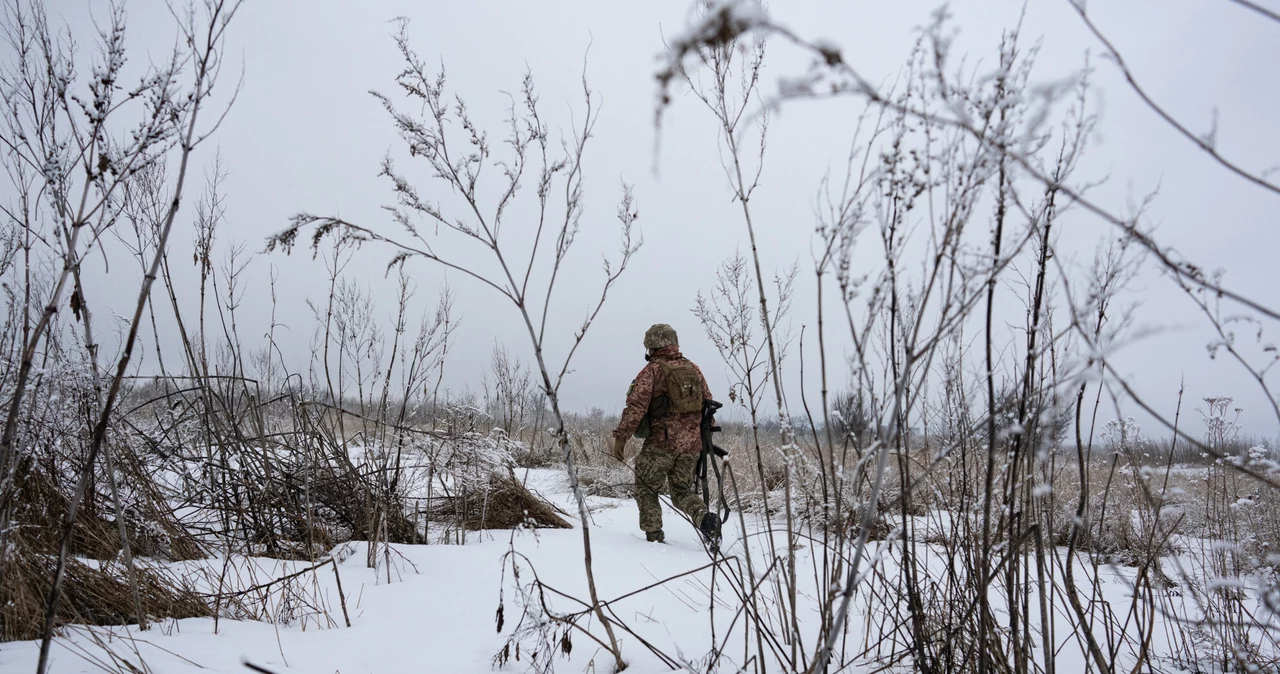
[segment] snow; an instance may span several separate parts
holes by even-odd
[[[66,673],[117,671],[111,661],[126,661],[145,671],[181,674],[199,672],[247,672],[244,662],[275,672],[527,672],[533,641],[522,641],[522,660],[495,667],[494,658],[521,623],[523,593],[534,574],[549,588],[585,600],[588,596],[582,561],[582,532],[577,529],[492,531],[470,534],[465,545],[393,545],[392,567],[367,568],[364,543],[346,544],[334,552],[352,625],[346,628],[331,564],[301,576],[313,602],[298,602],[274,595],[262,613],[274,622],[218,620],[201,618],[162,622],[146,633],[124,628],[71,628],[55,644],[51,672]],[[698,671],[704,671],[712,627],[710,558],[691,523],[666,508],[667,545],[647,544],[637,526],[638,516],[634,501],[590,497],[591,533],[599,595],[610,607],[634,634],[618,630],[629,673],[654,674],[673,670],[642,644],[641,638]],[[896,575],[896,558],[884,541],[870,544],[850,617],[849,655],[861,649],[854,641],[876,640],[870,629],[881,609],[867,610],[866,588]],[[552,638],[542,644],[541,658],[550,644],[557,671],[613,671],[610,655],[579,632],[571,632],[572,650],[567,657],[560,653],[561,626],[553,624]],[[251,583],[284,576],[312,566],[306,562],[235,558],[226,561]],[[528,471],[528,485],[570,513],[576,510],[562,470]],[[1098,597],[1122,605],[1131,589],[1133,569],[1103,567],[1096,579]],[[34,671],[38,649],[37,641],[0,644],[0,672]],[[1064,636],[1056,660],[1059,671],[1077,671],[1083,662],[1077,641],[1070,637],[1071,619],[1058,606],[1055,629]],[[714,629],[719,642],[734,619],[735,602],[721,570],[715,583]],[[956,516],[936,512],[914,520],[917,534],[924,542],[945,534]],[[743,542],[736,512],[725,528],[724,553],[741,556]],[[945,574],[946,561],[932,544],[922,542],[920,562],[932,573]],[[740,637],[732,639],[717,671],[736,672],[741,656]],[[207,586],[216,579],[224,559],[190,563],[210,574],[191,574]],[[763,559],[767,542],[758,532],[759,521],[746,516],[756,560]],[[582,605],[548,592],[548,602],[557,613],[578,610]],[[813,635],[817,613],[800,609],[802,630]],[[1213,588],[1244,587],[1238,579],[1214,578]],[[810,602],[816,593],[801,576],[800,596]],[[501,596],[505,622],[500,633],[494,620]],[[804,548],[797,552],[801,570],[811,563]],[[1088,578],[1086,558],[1078,559],[1079,577]],[[890,544],[902,535],[900,527],[887,537]],[[846,671],[875,671],[875,663]],[[519,564],[519,580],[513,577],[511,562]],[[643,588],[685,574],[654,589]]]
[[[212,618],[169,621],[145,632],[122,628],[94,628],[116,657],[138,663],[138,653],[154,673],[248,672],[243,661],[277,672],[394,672],[399,671],[492,672],[494,659],[519,617],[507,571],[506,628],[500,635],[494,629],[505,553],[512,547],[527,557],[544,583],[575,597],[588,597],[583,570],[581,532],[577,530],[497,531],[470,534],[466,545],[396,545],[404,560],[393,560],[392,583],[386,583],[386,568],[366,569],[365,544],[352,544],[339,566],[352,626],[344,627],[332,568],[324,567],[315,574],[337,627],[321,628],[314,619],[306,624],[275,625],[262,622],[220,620],[216,635]],[[666,511],[667,545],[648,544],[637,527],[638,515],[634,502],[592,498],[594,526],[592,531],[596,576],[602,598],[617,597],[710,562],[691,524]],[[695,659],[706,651],[709,572],[701,572],[641,595],[614,610],[639,632]],[[91,660],[108,660],[88,629],[75,627],[67,638],[55,641],[51,673],[102,672]],[[0,672],[34,671],[39,642],[17,642],[0,645]],[[643,674],[672,671],[629,635],[620,635],[629,673]],[[609,657],[576,633],[570,662],[555,657],[563,671],[581,671],[594,656],[597,671],[610,671]],[[571,496],[563,486],[563,471],[532,471],[530,484],[570,513]],[[310,563],[256,559],[257,565],[279,576],[306,568]],[[502,671],[525,672],[525,663],[512,661]]]

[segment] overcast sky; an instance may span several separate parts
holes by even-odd
[[[729,379],[690,312],[697,292],[713,285],[716,266],[737,249],[748,252],[744,226],[720,167],[714,121],[695,99],[681,93],[666,113],[655,166],[654,76],[665,36],[680,30],[689,21],[689,2],[441,2],[248,0],[231,28],[230,55],[244,66],[243,90],[216,139],[227,168],[227,220],[220,241],[242,241],[255,251],[297,211],[332,214],[391,231],[380,206],[391,201],[385,181],[378,179],[379,161],[399,144],[386,115],[368,90],[390,91],[401,66],[391,38],[394,17],[407,16],[414,47],[429,64],[444,63],[453,90],[466,98],[475,117],[499,138],[507,103],[504,91],[517,91],[525,68],[533,72],[552,131],[565,130],[581,109],[579,78],[583,67],[603,107],[586,158],[587,212],[562,297],[552,314],[561,335],[569,337],[594,298],[600,254],[615,250],[613,219],[620,182],[634,183],[645,244],[578,354],[563,395],[570,409],[620,410],[627,384],[642,365],[642,333],[652,322],[670,322],[679,332],[685,353],[702,365],[718,398],[724,396]],[[1274,269],[1280,199],[1232,177],[1165,126],[1126,88],[1065,0],[1036,0],[1025,9],[1024,37],[1043,41],[1034,79],[1049,82],[1078,71],[1092,50],[1102,119],[1080,173],[1081,180],[1106,180],[1094,197],[1119,213],[1157,187],[1160,193],[1149,212],[1162,238],[1208,269],[1226,268],[1226,283],[1273,307],[1280,305]],[[1115,0],[1089,3],[1090,12],[1155,97],[1195,130],[1208,131],[1217,113],[1219,148],[1239,164],[1258,171],[1280,163],[1280,23],[1272,23],[1227,0]],[[762,184],[754,199],[765,272],[800,262],[794,325],[815,323],[811,247],[815,193],[822,174],[841,165],[861,103],[850,100],[789,105],[772,122]],[[1128,297],[1146,335],[1121,351],[1117,363],[1170,415],[1182,376],[1190,399],[1219,394],[1237,397],[1246,431],[1276,437],[1278,427],[1260,390],[1235,365],[1207,357],[1208,333],[1188,302],[1157,274],[1146,274]],[[937,1],[774,2],[771,15],[801,35],[824,38],[843,47],[846,59],[874,82],[896,75]],[[303,368],[314,325],[306,300],[325,297],[324,266],[298,250],[290,257],[266,254],[253,262],[240,332],[251,344],[267,327],[266,272],[273,264],[281,273],[276,320],[288,327],[277,336]],[[495,341],[529,357],[527,335],[491,290],[451,274],[462,322],[446,371],[447,386],[476,390]],[[1001,30],[1016,23],[1023,4],[1015,0],[951,2],[959,52],[991,62]],[[158,57],[171,44],[172,18],[159,0],[129,2],[130,45]],[[370,245],[357,254],[348,274],[371,285],[388,320],[394,308],[389,284],[382,277],[390,252]],[[136,269],[118,264],[92,292],[99,302],[124,307],[138,282]],[[805,64],[797,53],[780,47],[769,51],[764,89],[776,92],[777,80]],[[1066,246],[1086,255],[1107,229],[1074,214]],[[90,13],[104,14],[103,2],[51,2],[51,12],[82,30]],[[410,263],[425,311],[446,274],[425,262]],[[190,255],[190,228],[177,231],[174,260]],[[206,145],[197,160],[203,169],[215,148]]]

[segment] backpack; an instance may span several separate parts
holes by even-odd
[[[642,439],[650,435],[652,422],[669,414],[683,414],[701,411],[703,406],[702,383],[698,371],[692,364],[672,363],[657,361],[658,365],[662,369],[667,393],[656,396],[651,400],[648,411],[633,436]]]
[[[701,379],[697,370],[692,364],[672,364],[660,361],[659,366],[663,368],[669,404],[668,413],[683,414],[701,411],[703,406],[703,391]]]

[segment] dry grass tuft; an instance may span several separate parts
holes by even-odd
[[[67,564],[57,619],[59,625],[71,623],[102,626],[136,624],[132,591],[123,565],[108,562],[100,565],[91,565],[71,557]],[[0,607],[0,641],[36,639],[40,637],[46,610],[46,602],[54,574],[57,557],[35,551],[16,537],[12,537],[5,573],[0,579],[0,593],[6,600]],[[212,616],[212,610],[199,594],[168,576],[151,569],[138,567],[138,580],[143,610],[150,617],[186,618]]]
[[[488,490],[472,490],[462,498],[450,499],[442,508],[445,512],[436,513],[436,517],[455,517],[469,530],[512,529],[523,525],[538,528],[573,528],[562,516],[563,512],[533,493],[513,477],[495,474],[491,476]]]
[[[579,482],[586,495],[618,499],[633,499],[635,482],[634,471],[630,466],[613,462],[613,466],[605,465],[580,465],[578,471]]]

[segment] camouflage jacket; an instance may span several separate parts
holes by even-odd
[[[633,381],[628,391],[625,408],[618,425],[613,434],[614,439],[626,439],[632,437],[648,410],[651,402],[655,397],[666,392],[665,376],[658,361],[679,362],[693,366],[701,380],[704,400],[713,399],[704,376],[696,365],[684,358],[676,346],[668,346],[655,351],[650,360]],[[651,420],[651,433],[645,440],[645,446],[656,446],[686,453],[696,453],[702,450],[700,433],[701,411],[682,414],[671,414]]]

